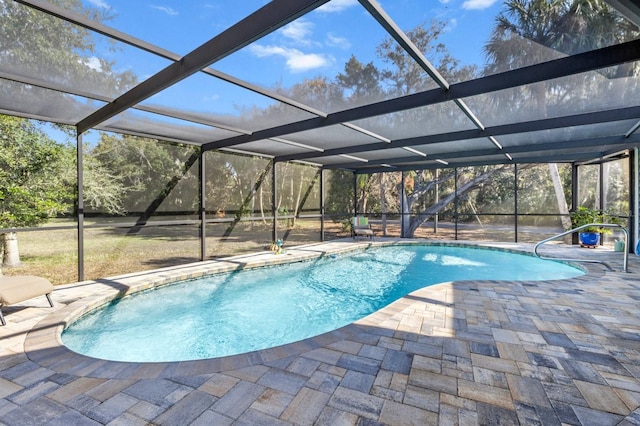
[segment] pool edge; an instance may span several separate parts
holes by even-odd
[[[393,314],[415,294],[426,289],[419,289],[381,309],[349,325],[314,337],[268,349],[216,358],[186,361],[145,363],[139,362],[108,361],[79,354],[62,345],[61,334],[65,327],[83,314],[115,299],[156,286],[165,285],[172,282],[191,279],[213,273],[300,261],[372,247],[395,245],[409,245],[422,244],[429,245],[474,247],[525,254],[531,254],[521,248],[506,247],[502,244],[447,241],[409,240],[388,239],[371,242],[341,241],[300,246],[289,249],[286,256],[264,252],[144,272],[62,286],[61,293],[67,288],[83,286],[86,293],[94,286],[96,291],[76,300],[48,315],[35,325],[27,334],[24,345],[24,351],[29,360],[56,372],[87,377],[120,379],[127,378],[166,378],[198,374],[208,374],[274,362],[280,359],[311,352],[357,335],[363,326],[387,326]],[[587,267],[585,275],[573,279],[598,275],[598,269]],[[432,285],[427,288],[456,284],[449,282]]]

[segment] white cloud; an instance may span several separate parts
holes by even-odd
[[[318,8],[317,11],[327,13],[331,13],[340,12],[350,7],[354,6],[358,4],[358,0],[331,0],[331,1]]]
[[[288,24],[281,29],[281,34],[288,38],[298,41],[304,41],[312,32],[313,24],[303,19],[299,19]]]
[[[324,55],[318,54],[301,54],[301,52],[298,52],[293,55],[287,58],[287,65],[292,72],[302,72],[307,71],[313,69],[324,67],[331,63],[330,59]]]
[[[289,70],[293,72],[302,72],[318,68],[324,67],[331,64],[332,62],[331,58],[321,54],[309,53],[311,54],[304,53],[296,49],[277,46],[266,46],[255,44],[250,46],[251,52],[258,57],[280,56],[286,59],[286,65]]]
[[[346,38],[342,37],[334,36],[333,34],[329,33],[327,35],[327,40],[326,44],[329,46],[342,48],[343,49],[347,49],[351,47],[351,43]]]
[[[497,0],[468,0],[463,3],[462,8],[468,10],[480,10],[488,8],[492,6]]]
[[[447,32],[454,30],[457,27],[458,23],[456,18],[452,18],[450,19],[449,19],[446,26],[444,30]]]
[[[110,9],[111,7],[106,1],[102,0],[89,0],[89,3],[93,4],[94,6],[106,9]]]
[[[218,101],[221,98],[219,94],[212,94],[214,95],[205,96],[203,99],[204,102],[214,102]]]
[[[98,58],[94,56],[93,57],[87,58],[84,60],[84,64],[89,68],[97,71],[100,72],[102,71],[102,65],[99,58]]]
[[[175,10],[170,7],[163,6],[151,5],[152,8],[159,10],[171,16],[174,16],[179,14],[178,11]]]

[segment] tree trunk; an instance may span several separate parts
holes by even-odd
[[[17,232],[10,232],[8,233],[2,234],[2,241],[3,253],[2,266],[7,267],[16,267],[21,266],[21,264],[18,246]]]
[[[495,170],[484,173],[472,179],[468,182],[459,186],[455,191],[441,199],[436,203],[429,207],[410,219],[409,226],[404,227],[404,238],[413,238],[415,232],[427,219],[440,211],[456,198],[476,188],[481,184],[492,178],[490,177],[499,170]],[[406,194],[402,194],[402,198],[406,205],[406,211],[409,211],[412,203],[409,203]],[[419,192],[415,187],[413,192]],[[431,181],[428,185],[432,185]]]
[[[379,178],[380,198],[381,208],[382,230],[383,236],[387,236],[387,219],[386,214],[387,210],[386,195],[386,185],[384,177],[384,173],[378,173]]]
[[[259,190],[259,199],[260,211],[263,224],[266,224],[267,222],[265,216],[264,209],[263,190],[263,186],[261,183]]]
[[[301,208],[300,203],[301,200],[304,181],[301,175],[300,180],[300,184],[298,190],[297,198],[294,204],[294,209],[292,222],[292,226],[294,226],[295,227],[300,208]]]
[[[410,219],[409,202],[405,191],[399,190],[401,205],[401,210],[404,214],[401,215],[401,238],[413,238],[413,231],[409,232]]]
[[[255,187],[251,190],[251,210],[249,215],[250,217],[250,228],[252,232],[254,229],[254,217],[256,192]]]
[[[361,211],[364,215],[366,213],[368,198],[365,193],[365,191],[363,191],[362,199],[361,204]]]
[[[553,183],[557,202],[559,211],[562,216],[561,217],[562,224],[564,229],[571,229],[571,220],[569,216],[569,212],[567,203],[565,195],[563,190],[558,168],[556,163],[549,163],[549,167],[551,176]]]

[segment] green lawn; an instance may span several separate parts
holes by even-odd
[[[84,245],[85,279],[92,279],[200,261],[200,239],[198,226],[187,226],[165,226],[144,228],[134,235],[128,235],[129,228],[85,228]],[[48,277],[55,285],[77,281],[77,231],[73,229],[18,232],[18,242],[23,265],[15,268],[3,268],[3,274],[8,275],[28,274]],[[252,226],[248,223],[239,223],[228,237],[222,238],[229,224],[212,224],[207,226],[207,258],[217,258],[252,252],[267,250],[271,243],[271,225],[257,222]],[[320,237],[318,222],[298,221],[295,227],[288,233],[287,246],[314,242],[318,242]],[[286,229],[279,232],[284,235]]]

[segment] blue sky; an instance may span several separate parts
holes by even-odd
[[[270,89],[279,84],[288,87],[305,79],[324,76],[330,79],[343,70],[344,64],[353,54],[363,63],[373,61],[379,64],[375,49],[385,35],[380,25],[371,18],[357,0],[332,0],[324,6],[213,65],[212,67]],[[84,0],[87,4],[107,10],[114,17],[105,24],[183,56],[268,2],[261,0],[215,1],[211,0]],[[482,48],[489,36],[501,7],[501,0],[381,0],[381,5],[395,22],[405,31],[435,19],[447,23],[446,32],[440,40],[446,45],[450,53],[464,64],[477,64],[480,68],[484,63]],[[149,101],[169,106],[187,106],[196,111],[226,113],[246,103],[236,95],[227,94],[223,86],[213,87],[184,83],[169,93],[156,96]],[[117,70],[132,69],[141,80],[153,74],[169,63],[127,49],[121,53],[99,52],[107,59],[115,61]],[[179,90],[184,90],[184,95],[178,95]]]

